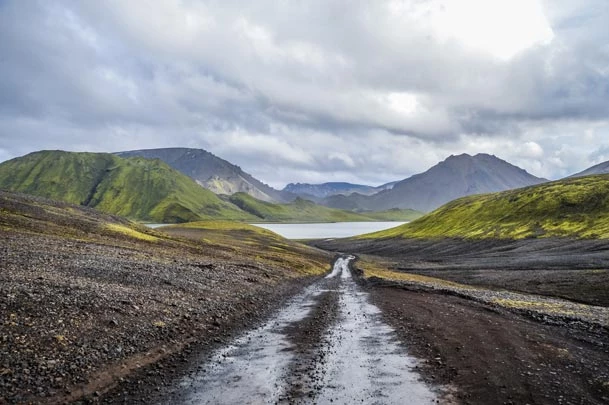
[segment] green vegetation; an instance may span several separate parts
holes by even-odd
[[[357,213],[324,207],[300,198],[289,204],[275,204],[259,200],[245,193],[237,193],[224,200],[199,185],[189,177],[173,169],[160,160],[137,157],[122,158],[112,154],[102,153],[79,153],[59,151],[39,151],[0,164],[0,189],[28,194],[95,208],[104,212],[143,222],[178,223],[205,220],[221,220],[287,222],[404,221],[411,220],[421,214],[412,210],[391,210],[380,212]]]
[[[514,239],[544,237],[609,238],[609,174],[562,180],[505,192],[464,197],[453,201],[411,223],[387,230],[361,236],[361,238],[443,238],[447,237],[481,239],[486,238]]]
[[[134,250],[151,249],[164,255],[173,252],[181,256],[211,257],[215,259],[250,266],[255,265],[279,271],[282,277],[296,277],[318,275],[328,272],[332,256],[328,253],[284,238],[266,229],[234,221],[203,221],[173,225],[152,229],[119,217],[105,214],[89,208],[22,194],[0,191],[0,234],[44,235],[73,242],[94,243],[101,245],[124,246]]]
[[[379,212],[371,212],[359,213],[331,208],[325,207],[308,200],[298,198],[291,203],[285,204],[277,204],[261,201],[245,193],[236,193],[229,197],[229,201],[243,210],[255,216],[264,221],[273,222],[350,222],[373,221],[405,221],[415,218],[421,214],[413,210],[391,210]]]
[[[159,240],[159,238],[150,234],[142,232],[127,225],[111,223],[107,223],[103,228],[115,233],[136,239],[141,240],[153,242]]]
[[[201,187],[188,177],[171,168],[160,160],[152,160],[140,158],[121,158],[111,154],[99,153],[78,153],[58,151],[40,151],[0,164],[0,188],[92,207],[104,212],[118,215],[135,220],[167,223],[182,222],[217,218],[252,221],[253,217],[219,198],[211,192]]]
[[[302,244],[288,240],[273,232],[256,226],[230,221],[201,221],[158,228],[158,231],[176,237],[192,239],[212,247],[218,252],[224,251],[246,258],[254,259],[257,263],[291,269],[300,275],[319,275],[329,271],[329,258],[327,254]]]
[[[116,216],[111,216],[89,208],[27,195],[0,191],[0,230],[6,232],[17,232],[29,234],[42,234],[60,238],[83,241],[91,241],[112,240],[112,244],[118,243],[118,241],[139,243],[143,242],[158,242],[164,240],[165,236],[147,227]]]

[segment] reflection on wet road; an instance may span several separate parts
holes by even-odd
[[[371,404],[434,404],[437,397],[431,389],[423,383],[412,369],[416,364],[416,360],[408,356],[391,328],[383,322],[378,308],[368,302],[367,294],[353,281],[349,267],[352,256],[345,256],[337,259],[330,274],[295,297],[265,325],[244,335],[216,353],[202,364],[201,371],[183,380],[184,404],[256,404],[291,403],[342,404],[362,403]],[[295,375],[293,364],[309,360],[296,358],[302,352],[297,349],[298,341],[294,341],[286,331],[289,326],[304,321],[320,304],[318,297],[327,293],[338,294],[337,306],[330,308],[317,308],[326,311],[337,311],[334,321],[324,327],[323,338],[315,350],[320,353],[310,357],[312,373],[316,376],[314,380]],[[314,385],[308,390],[300,391],[301,395],[293,389],[305,380]]]

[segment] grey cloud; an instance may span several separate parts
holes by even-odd
[[[449,154],[474,151],[473,144],[461,142],[468,133],[502,146],[505,139],[534,140],[551,154],[553,138],[548,122],[580,121],[582,129],[609,116],[609,36],[606,31],[607,5],[603,0],[563,0],[544,3],[556,37],[549,45],[533,47],[505,62],[469,50],[455,41],[440,41],[412,16],[391,17],[386,2],[309,0],[305,2],[243,1],[159,1],[152,4],[138,1],[73,2],[13,1],[0,2],[0,158],[46,147],[103,150],[184,145],[205,147],[253,172],[259,170],[263,180],[278,183],[300,179],[287,179],[285,173],[306,179],[328,178],[339,175],[378,183],[404,177],[425,168]],[[386,96],[393,93],[417,95],[416,115],[391,108]],[[521,163],[554,175],[570,169],[557,164],[541,168],[537,160],[526,158]],[[530,127],[547,128],[531,134]],[[283,175],[272,168],[281,165]]]

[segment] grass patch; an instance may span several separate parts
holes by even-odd
[[[312,276],[324,274],[329,271],[329,256],[311,247],[286,239],[271,231],[248,224],[228,221],[199,221],[197,222],[166,226],[156,230],[175,236],[185,237],[214,247],[220,251],[229,251],[238,256],[252,260],[263,267],[270,266],[290,269],[294,276]]]
[[[558,302],[527,301],[523,300],[504,299],[499,298],[492,300],[492,302],[502,307],[542,312],[568,316],[577,314],[577,312],[567,308],[566,304]],[[570,302],[570,306],[575,305]]]
[[[364,272],[365,278],[376,277],[387,280],[404,282],[429,286],[440,287],[453,287],[463,289],[473,289],[473,287],[436,278],[404,272],[391,271],[381,265],[371,261],[363,260],[358,261],[358,265]]]
[[[156,242],[160,239],[156,237],[139,231],[124,225],[112,223],[103,225],[105,229],[115,233],[135,239],[152,242]]]

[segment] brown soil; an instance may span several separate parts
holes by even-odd
[[[260,249],[248,251],[221,244],[198,243],[141,231],[161,238],[153,243],[108,233],[98,224],[109,222],[130,226],[126,221],[81,208],[0,192],[0,403],[63,403],[67,402],[150,403],[171,397],[179,377],[196,366],[204,355],[229,342],[232,337],[268,318],[286,299],[314,279],[287,266],[254,260]],[[588,328],[587,323],[548,322],[443,292],[403,285],[367,283],[371,298],[413,354],[425,361],[419,367],[427,381],[454,386],[457,401],[474,404],[609,404],[609,333],[606,327]],[[488,287],[510,289],[566,298],[591,304],[609,306],[609,244],[603,241],[546,240],[513,242],[489,241],[474,243],[452,240],[444,241],[317,242],[322,248],[377,255],[395,269]],[[336,316],[334,294],[322,294],[310,317],[289,332],[303,362],[293,372],[309,379],[306,385],[295,388],[288,400],[305,398],[316,384],[312,366],[324,358],[318,343]],[[309,254],[316,261],[327,260],[328,268],[332,256],[291,247],[294,256]],[[241,246],[251,243],[250,235],[242,235]]]
[[[473,241],[454,239],[428,240],[402,240],[398,239],[378,240],[337,240],[309,242],[315,246],[328,250],[368,255],[381,259],[393,270],[429,276],[466,284],[564,298],[572,301],[601,306],[609,306],[609,240],[544,239],[510,240],[489,240]]]
[[[373,302],[383,311],[386,321],[396,329],[412,354],[426,360],[420,368],[426,379],[433,382],[453,385],[457,389],[455,396],[462,404],[605,404],[609,402],[609,334],[590,336],[580,330],[561,326],[545,325],[510,312],[492,308],[466,299],[448,295],[393,287],[374,286],[369,288]]]
[[[528,311],[512,311],[443,289],[424,288],[417,285],[391,282],[366,281],[373,301],[382,310],[386,321],[395,327],[411,353],[425,360],[420,370],[428,381],[454,385],[456,398],[463,404],[609,404],[609,331],[606,325],[571,322]],[[600,240],[576,240],[560,239],[509,241],[496,240],[474,241],[445,239],[441,240],[339,240],[310,242],[315,245],[330,250],[358,253],[395,271],[418,274],[485,288],[490,296],[501,295],[504,289],[561,298],[592,305],[609,306],[609,242]]]

